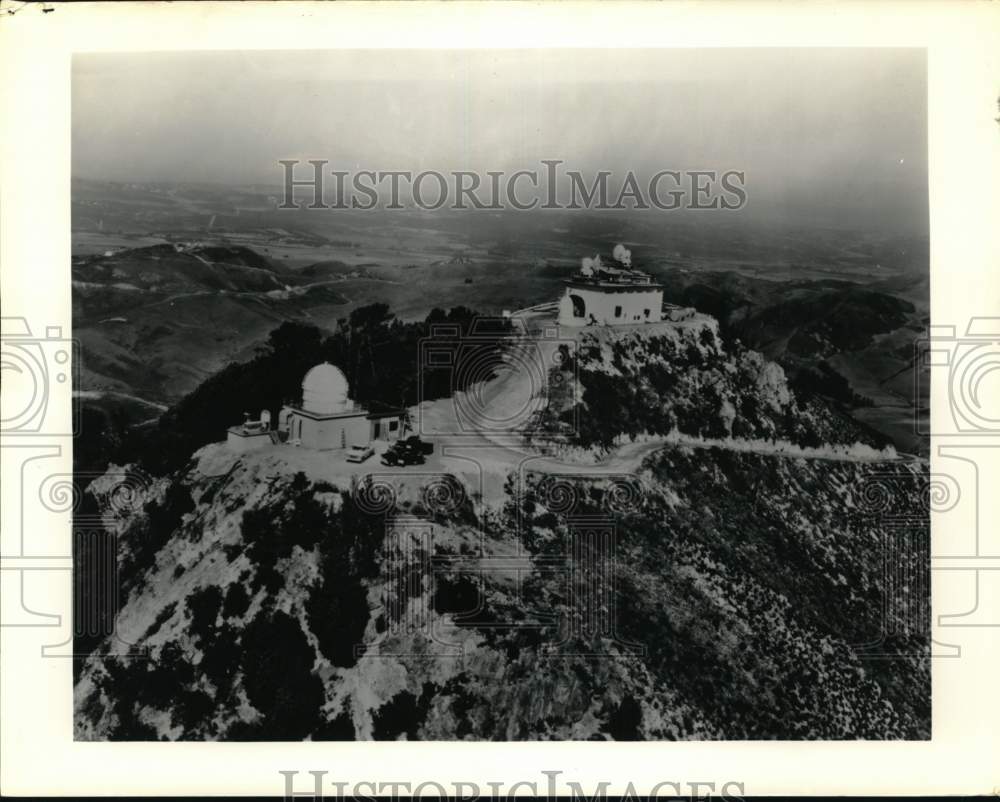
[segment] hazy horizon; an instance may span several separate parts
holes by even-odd
[[[758,49],[447,51],[396,50],[205,52],[76,55],[73,62],[73,177],[108,181],[280,186],[283,174],[278,159],[327,159],[332,170],[514,170],[538,167],[542,159],[563,159],[565,169],[649,176],[661,170],[745,170],[749,201],[743,219],[911,231],[927,230],[926,53],[918,49]]]

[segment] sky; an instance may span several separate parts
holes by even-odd
[[[567,169],[650,176],[660,170],[743,170],[750,208],[762,217],[923,232],[927,224],[927,170],[926,55],[917,49],[700,49],[226,51],[76,55],[73,66],[73,170],[76,177],[116,181],[159,181],[281,184],[280,159],[327,159],[332,170],[498,170],[537,169],[541,159],[562,159]]]

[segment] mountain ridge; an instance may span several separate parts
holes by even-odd
[[[76,667],[76,738],[83,740],[259,740],[784,739],[929,738],[928,464],[883,458],[869,446],[866,461],[747,451],[712,443],[661,442],[628,473],[610,467],[589,475],[570,461],[562,472],[511,466],[501,495],[483,499],[460,471],[374,473],[362,466],[312,475],[281,467],[265,452],[231,456],[221,444],[202,447],[184,467],[145,484],[112,527],[120,544],[124,599],[119,632]],[[603,422],[590,454],[642,433],[626,417],[644,422],[667,417],[659,407],[637,419],[650,390],[684,413],[699,436],[725,426],[722,403],[747,382],[768,413],[746,418],[750,435],[830,433],[846,449],[852,430],[829,428],[829,410],[799,406],[782,374],[753,352],[727,350],[709,319],[668,336],[660,329],[582,334],[575,369],[582,388],[582,411]],[[593,405],[603,375],[618,389],[636,385],[623,414],[611,418]],[[885,581],[888,560],[907,581],[903,598],[892,597]],[[127,658],[128,642],[149,651],[150,660]],[[878,492],[889,481],[894,508],[881,507]],[[568,397],[558,396],[550,423],[558,423]],[[92,485],[91,497],[105,491],[113,473]],[[513,558],[522,578],[495,563]],[[908,511],[909,529],[899,530],[897,510]],[[714,375],[721,393],[699,392]],[[582,456],[588,440],[566,440]]]

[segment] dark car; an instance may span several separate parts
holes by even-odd
[[[429,455],[433,453],[434,446],[433,443],[421,440],[420,436],[412,435],[399,442],[404,443],[407,447],[412,449],[418,453],[425,455]]]
[[[398,441],[390,446],[383,454],[381,458],[381,464],[388,466],[402,466],[423,464],[425,461],[424,453],[421,449],[410,444],[406,441]]]

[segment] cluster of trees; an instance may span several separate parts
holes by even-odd
[[[788,385],[801,397],[809,398],[818,396],[828,398],[854,408],[874,406],[874,401],[870,398],[856,393],[846,378],[835,370],[826,360],[822,360],[815,366],[804,367],[794,373]]]
[[[197,448],[222,438],[227,427],[241,422],[244,410],[255,414],[265,408],[275,416],[283,404],[300,400],[302,378],[308,369],[325,360],[340,367],[349,381],[353,400],[372,409],[410,406],[421,400],[448,397],[469,382],[484,378],[481,366],[499,362],[509,328],[507,321],[483,318],[469,308],[433,309],[423,321],[402,322],[383,303],[357,308],[329,334],[313,325],[287,321],[274,330],[252,360],[228,365],[163,414],[155,426],[132,429],[119,446],[115,461],[140,464],[151,473],[161,475],[182,467]],[[422,342],[432,337],[444,348],[474,349],[477,372],[464,373],[449,366],[422,364]]]
[[[315,499],[315,492],[336,492],[336,488],[325,483],[310,484],[304,474],[299,471],[274,503],[244,512],[242,518],[243,539],[256,570],[250,582],[251,590],[256,593],[262,585],[270,598],[286,585],[278,564],[278,560],[290,557],[295,545],[308,552],[318,546],[320,553],[320,581],[310,588],[304,603],[306,617],[323,654],[334,666],[351,667],[356,661],[354,647],[361,642],[369,617],[367,594],[363,581],[377,575],[377,558],[384,534],[383,521],[360,511],[350,493],[340,492],[340,510],[335,513]]]
[[[356,664],[355,645],[362,643],[370,614],[366,584],[377,576],[385,521],[358,508],[349,492],[342,492],[335,508],[316,497],[338,491],[326,482],[312,483],[300,471],[267,503],[244,511],[240,522],[244,541],[226,555],[232,560],[243,549],[251,566],[225,589],[211,584],[194,590],[182,604],[187,623],[150,660],[108,659],[94,680],[110,701],[106,710],[95,700],[85,706],[84,714],[94,725],[109,711],[108,736],[116,740],[155,740],[161,737],[148,720],[163,711],[182,740],[223,737],[232,740],[354,739],[354,729],[348,716],[327,716],[322,709],[326,699],[322,681],[314,670],[319,655],[340,668]],[[149,505],[135,525],[146,528],[157,547],[166,527],[181,531],[180,513],[188,508],[189,492],[175,482],[162,503]],[[306,588],[286,584],[287,559],[297,546],[306,551],[318,550],[319,578]],[[175,601],[161,611],[143,637],[148,642],[179,612]],[[232,721],[231,713],[239,706],[239,688],[260,715],[252,721]],[[276,601],[282,591],[294,600],[288,613]],[[318,654],[299,620],[304,619],[318,646]],[[135,558],[148,571],[151,567],[145,552]],[[198,660],[185,642],[186,637],[202,656]],[[380,725],[391,730],[389,717]]]
[[[674,432],[709,439],[737,438],[769,441],[784,440],[805,447],[862,442],[878,448],[889,443],[888,439],[858,423],[828,401],[841,400],[856,406],[867,402],[852,392],[846,381],[830,367],[798,384],[786,383],[783,371],[737,341],[723,351],[713,330],[706,328],[699,331],[683,330],[678,339],[668,336],[618,338],[602,344],[582,342],[575,355],[565,351],[561,369],[567,373],[560,385],[582,388],[582,393],[550,397],[550,408],[543,413],[538,427],[550,436],[560,436],[586,448],[610,449],[622,435],[633,439],[642,434],[665,435]]]
[[[645,337],[640,344],[631,340],[612,341],[610,365],[616,374],[608,374],[600,346],[581,347],[575,365],[565,361],[565,370],[576,371],[583,390],[579,408],[563,410],[562,419],[573,426],[573,441],[585,447],[610,448],[621,434],[634,438],[643,433],[663,435],[675,430],[688,435],[717,439],[727,437],[770,437],[785,427],[784,416],[766,410],[758,386],[761,364],[752,358],[742,359],[747,352],[740,348],[730,355],[718,349],[715,334],[707,328],[696,335],[685,333],[680,342],[669,337]]]
[[[579,679],[596,684],[608,704],[620,694],[620,706],[587,711],[602,721],[602,732],[617,740],[655,737],[755,739],[921,738],[930,732],[930,670],[926,583],[927,535],[907,537],[905,602],[923,609],[906,630],[886,636],[878,647],[897,659],[864,661],[861,646],[884,630],[884,588],[880,564],[870,559],[866,543],[885,536],[877,522],[851,519],[865,485],[865,471],[851,463],[815,462],[806,465],[724,450],[664,449],[648,462],[647,491],[635,503],[614,511],[615,550],[605,554],[606,574],[586,574],[590,589],[603,579],[617,588],[608,614],[616,637],[597,644],[602,654],[624,642],[644,647],[644,659],[621,665],[641,667],[641,673],[607,677],[598,672],[616,661],[593,661]],[[539,475],[516,500],[522,542],[536,555],[571,554],[588,566],[587,537],[573,521],[610,514],[597,484],[589,478],[576,481],[573,515],[556,514],[536,500],[546,495]],[[556,695],[541,683],[556,661],[525,660],[523,655],[536,649],[528,629],[515,627],[484,636],[494,650],[516,644],[506,675],[510,684],[520,665],[529,666],[539,706]],[[525,580],[521,606],[582,617],[588,610],[566,604],[566,579],[537,571]],[[578,702],[559,684],[559,714],[578,703],[586,710],[592,697]],[[902,492],[917,494],[918,481],[901,469]],[[471,702],[502,708],[495,691]],[[580,627],[580,634],[600,629],[591,622]],[[537,736],[540,721],[526,725]],[[595,651],[585,640],[578,651]],[[542,632],[549,644],[558,636]],[[656,700],[668,702],[657,712]]]

